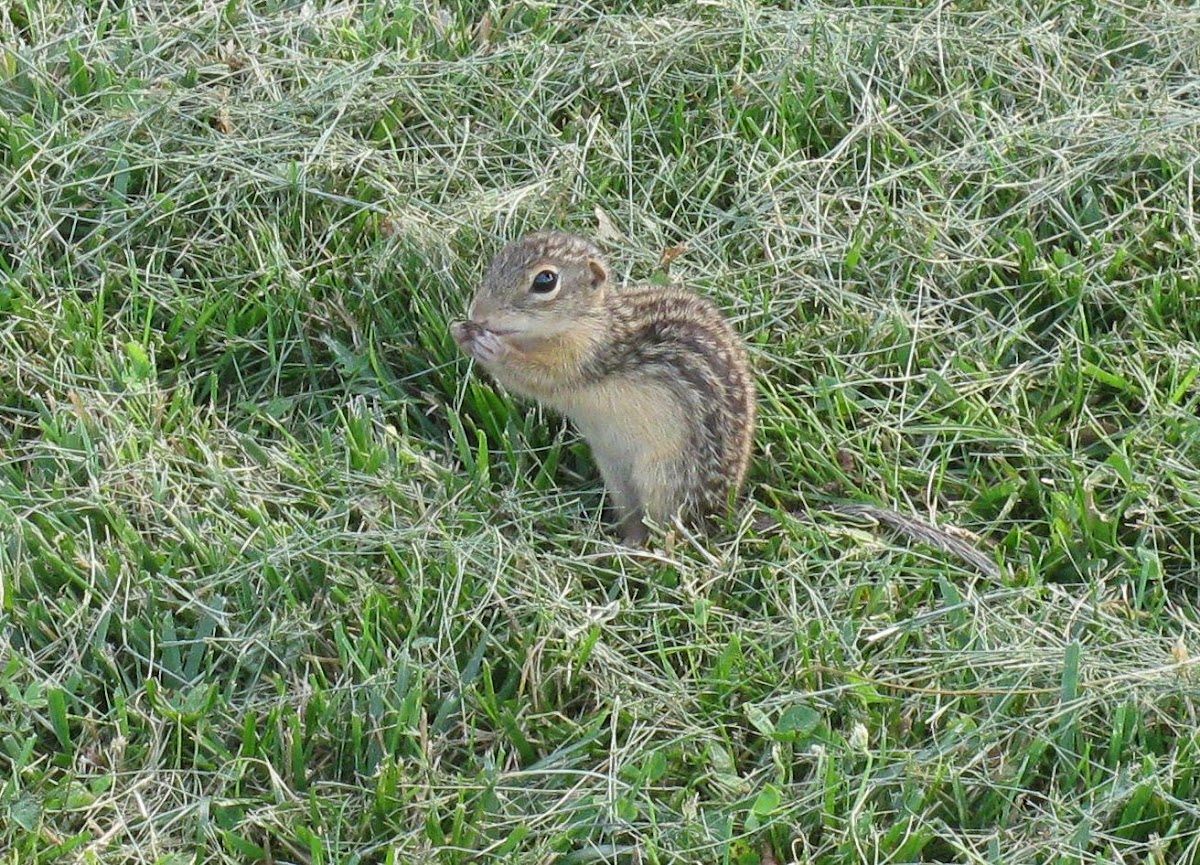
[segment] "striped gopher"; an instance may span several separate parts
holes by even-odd
[[[711,301],[679,288],[612,286],[609,268],[595,244],[561,231],[533,234],[503,248],[492,262],[470,306],[468,320],[454,324],[451,331],[458,345],[506,389],[539,402],[567,416],[587,441],[607,487],[623,540],[634,545],[647,539],[646,521],[662,525],[677,517],[692,521],[727,510],[742,488],[752,449],[756,415],[756,391],[745,348],[723,314]]]
[[[506,389],[539,402],[568,417],[587,441],[607,487],[622,540],[634,546],[648,539],[648,523],[663,525],[678,517],[694,524],[725,513],[740,495],[752,451],[756,422],[756,388],[744,345],[721,311],[710,301],[681,288],[612,286],[609,269],[595,244],[563,231],[529,235],[503,248],[495,257],[471,303],[467,319],[450,327],[456,343]],[[873,505],[843,503],[824,506],[828,510],[868,519],[963,558],[989,575],[1001,573],[992,559],[966,541],[924,521]]]

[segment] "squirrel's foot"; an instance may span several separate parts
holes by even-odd
[[[616,528],[621,538],[622,543],[630,547],[643,547],[649,539],[650,533],[640,514],[630,514],[619,521]]]

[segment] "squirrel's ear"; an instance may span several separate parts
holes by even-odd
[[[588,266],[592,276],[591,283],[593,289],[597,289],[603,286],[608,280],[608,273],[606,268],[602,262],[595,258],[588,258]]]

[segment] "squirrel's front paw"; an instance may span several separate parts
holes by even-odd
[[[471,321],[458,321],[451,324],[450,332],[457,345],[465,352],[470,353],[470,344],[481,330],[478,325]]]
[[[493,363],[501,360],[510,349],[501,337],[492,331],[485,329],[480,329],[473,341],[473,356],[478,360],[484,363]]]
[[[482,363],[490,363],[498,360],[507,352],[508,347],[498,335],[472,321],[454,322],[451,327],[451,334],[463,352]]]

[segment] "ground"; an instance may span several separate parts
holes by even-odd
[[[917,4],[694,2],[641,4],[11,0],[0,16],[0,863],[859,863],[1187,863],[1200,860],[1197,548],[1200,543],[1200,195],[1200,12],[1183,4],[1018,0]],[[604,530],[601,489],[585,445],[560,419],[498,391],[457,352],[448,332],[502,242],[549,225],[588,234],[604,247],[620,280],[681,281],[719,302],[749,342],[763,398],[746,503],[711,537],[666,533],[644,552],[624,551]],[[838,498],[881,504],[967,532],[1005,568],[1000,578],[819,507]]]

